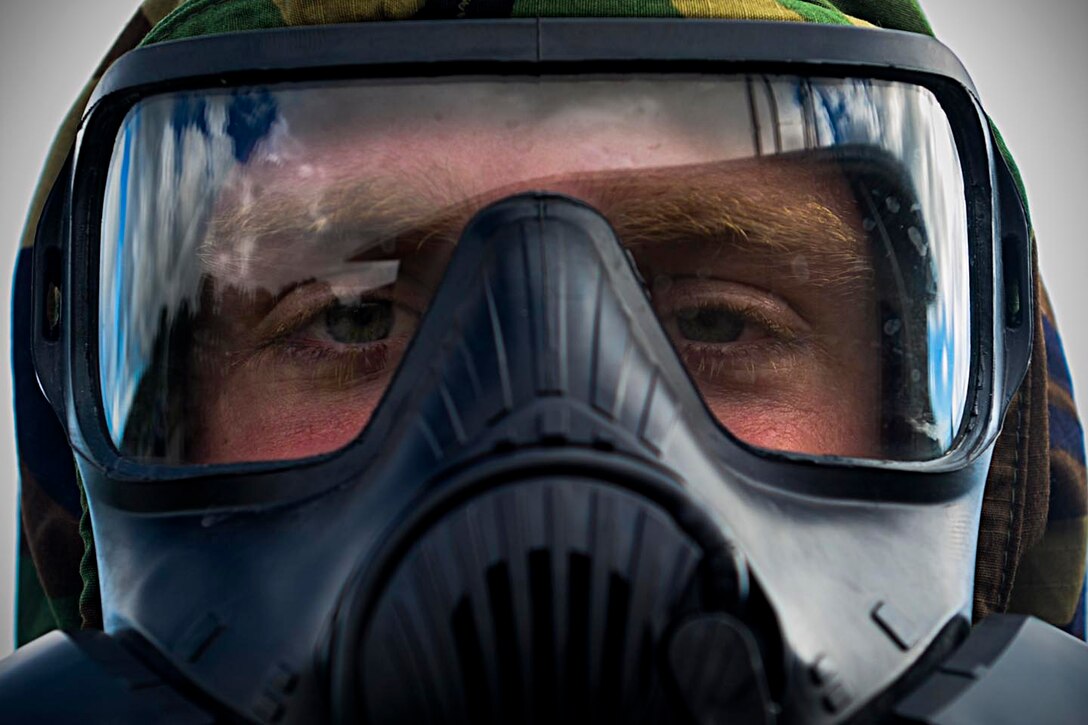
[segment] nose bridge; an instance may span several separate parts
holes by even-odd
[[[538,409],[538,433],[542,436],[579,437],[578,410],[608,424],[612,431],[582,432],[589,436],[624,436],[655,453],[661,451],[677,421],[682,397],[693,410],[701,408],[695,391],[685,388],[686,377],[657,321],[635,269],[603,216],[572,198],[533,192],[501,201],[480,212],[468,226],[420,333],[420,339],[442,339],[438,349],[417,351],[430,371],[422,380],[410,373],[408,382],[419,396],[420,432],[432,452],[442,458],[452,449],[477,442],[495,422],[531,407]]]

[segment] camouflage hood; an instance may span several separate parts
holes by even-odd
[[[933,35],[927,19],[914,0],[590,0],[296,0],[147,0],[127,25],[73,107],[58,134],[38,186],[23,239],[15,280],[13,338],[14,387],[21,480],[21,521],[17,613],[17,643],[22,644],[53,628],[101,627],[101,620],[93,537],[86,504],[70,457],[55,452],[68,449],[63,430],[37,385],[30,354],[30,248],[46,196],[69,153],[90,92],[114,59],[138,45],[233,31],[386,20],[564,16],[679,17],[821,23],[886,28]],[[1006,415],[985,490],[975,575],[974,618],[1007,611],[1032,614],[1084,638],[1085,553],[1087,529],[1083,433],[1072,399],[1070,377],[1043,284],[1037,282],[1036,333],[1031,366]]]

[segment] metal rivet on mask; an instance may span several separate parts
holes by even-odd
[[[820,686],[824,686],[829,684],[837,678],[837,669],[831,658],[826,655],[820,655],[810,667],[809,672],[813,684]]]

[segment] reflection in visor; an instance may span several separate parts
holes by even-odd
[[[135,458],[176,464],[293,459],[335,450],[357,437],[377,407],[439,283],[463,227],[478,208],[529,188],[566,193],[595,207],[610,221],[647,282],[654,309],[712,414],[735,436],[755,446],[804,454],[915,460],[933,458],[948,450],[962,420],[969,358],[964,190],[951,130],[936,100],[925,89],[896,83],[756,77],[710,78],[412,82],[294,86],[158,96],[136,105],[119,132],[109,176],[102,227],[100,370],[107,425],[119,450]]]

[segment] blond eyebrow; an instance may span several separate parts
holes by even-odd
[[[570,193],[571,189],[606,216],[624,245],[636,252],[668,243],[716,243],[772,261],[805,254],[835,270],[828,282],[872,273],[864,232],[843,215],[856,212],[825,188],[836,171],[829,163],[781,164],[765,162],[720,162],[648,169],[571,173],[519,182],[458,200],[455,189],[445,189],[432,178],[422,180],[429,194],[416,193],[421,181],[408,174],[401,178],[366,178],[335,186],[268,189],[247,204],[232,198],[222,199],[210,223],[204,246],[206,253],[248,238],[263,248],[319,242],[322,257],[333,263],[380,256],[384,250],[418,249],[430,244],[454,245],[472,214],[488,203],[529,189]],[[436,204],[434,197],[443,193],[450,202]]]
[[[727,248],[736,253],[747,253],[771,267],[792,264],[801,254],[814,273],[808,281],[815,285],[842,283],[871,277],[873,270],[867,235],[862,229],[854,194],[838,170],[826,163],[780,166],[762,162],[705,165],[652,170],[623,178],[603,179],[601,205],[624,245],[636,255],[664,245],[696,244],[706,248]],[[827,188],[836,181],[840,186],[837,192]],[[805,183],[797,184],[799,175]]]

